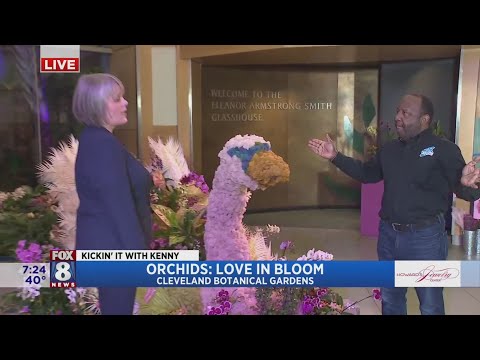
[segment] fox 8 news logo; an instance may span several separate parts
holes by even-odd
[[[76,287],[75,270],[75,250],[51,250],[50,257],[50,287],[65,288],[71,288]]]

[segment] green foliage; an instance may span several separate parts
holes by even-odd
[[[82,314],[84,310],[84,306],[78,305],[74,306],[69,302],[64,290],[53,288],[43,288],[40,290],[41,296],[36,297],[35,301],[31,301],[28,299],[22,300],[18,293],[18,291],[9,293],[4,296],[0,308],[0,312],[7,314],[15,314],[22,313],[22,308],[28,307],[28,315],[69,315]]]
[[[445,132],[441,126],[440,122],[438,121],[434,123],[433,128],[433,133],[437,136],[446,138],[447,136],[446,132]]]
[[[19,184],[32,185],[34,186],[37,183],[35,173],[31,159],[27,159],[15,151],[15,149],[5,148],[3,151],[4,158],[2,162],[0,162],[0,191],[13,191]]]
[[[355,129],[354,128],[353,135],[353,149],[358,153],[362,154],[364,153],[364,149],[365,143],[364,135]]]
[[[1,193],[0,210],[0,256],[6,256],[14,258],[16,262],[35,256],[35,261],[44,262],[47,267],[49,250],[55,247],[63,247],[55,242],[58,218],[54,210],[56,203],[42,184],[33,189],[25,186],[17,188],[13,193]],[[54,315],[85,314],[93,313],[89,308],[91,302],[95,302],[94,290],[75,289],[37,288],[31,287],[24,287],[3,295],[0,300],[0,313],[7,314]],[[16,252],[17,248],[19,252],[18,260]],[[90,303],[86,303],[89,298]]]
[[[367,94],[363,99],[362,108],[362,116],[364,131],[358,131],[354,129],[353,138],[353,147],[356,152],[363,155],[366,149],[366,154],[367,158],[375,155],[377,148],[377,139],[376,130],[377,126],[371,124],[376,115],[376,111],[373,99],[371,94]]]
[[[52,244],[50,234],[55,225],[58,221],[58,217],[51,208],[54,204],[51,198],[46,192],[46,188],[40,185],[33,189],[25,188],[26,194],[16,200],[12,195],[1,204],[2,208],[0,214],[0,256],[15,256],[15,250],[19,240],[25,240],[43,245]]]
[[[166,219],[165,224],[169,226],[157,231],[156,234],[161,237],[165,237],[170,239],[170,244],[173,245],[184,242],[191,243],[194,238],[204,235],[201,228],[205,221],[201,217],[202,214],[197,215],[194,211],[187,209],[180,209],[176,212],[169,208],[159,205],[155,207],[162,212]]]
[[[156,200],[151,205],[155,215],[154,220],[155,224],[153,232],[154,241],[153,248],[170,249],[188,249],[199,250],[201,260],[205,260],[206,256],[203,240],[206,220],[205,215],[208,199],[208,195],[201,192],[199,188],[193,185],[182,185],[175,188],[167,186],[163,189],[158,188],[154,188],[152,197]]]
[[[364,127],[367,128],[376,115],[376,112],[374,103],[371,94],[367,94],[364,99],[362,106],[362,118],[364,123]]]
[[[161,204],[171,209],[175,212],[179,210],[180,206],[180,199],[182,196],[182,192],[181,188],[175,188],[167,185],[165,189],[155,188],[151,191],[157,196],[158,200],[156,203]]]

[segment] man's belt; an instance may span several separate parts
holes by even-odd
[[[432,218],[421,220],[415,223],[410,224],[394,223],[390,223],[393,229],[400,232],[412,230],[419,230],[430,226],[440,222],[440,220],[438,216]]]

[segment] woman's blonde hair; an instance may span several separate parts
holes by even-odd
[[[114,98],[124,93],[124,86],[120,80],[114,75],[103,73],[98,73],[94,74],[86,74],[81,76],[78,80],[73,97],[73,104],[72,111],[77,120],[85,125],[101,127],[105,125],[107,113],[107,102],[110,98]]]

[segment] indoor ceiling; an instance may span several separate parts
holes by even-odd
[[[373,64],[382,62],[422,60],[457,57],[461,51],[462,45],[289,45],[267,46],[219,46],[201,45],[187,46],[183,45],[181,51],[183,58],[189,58],[194,61],[206,65],[291,65],[306,64],[310,65],[327,64],[335,65],[344,64]]]

